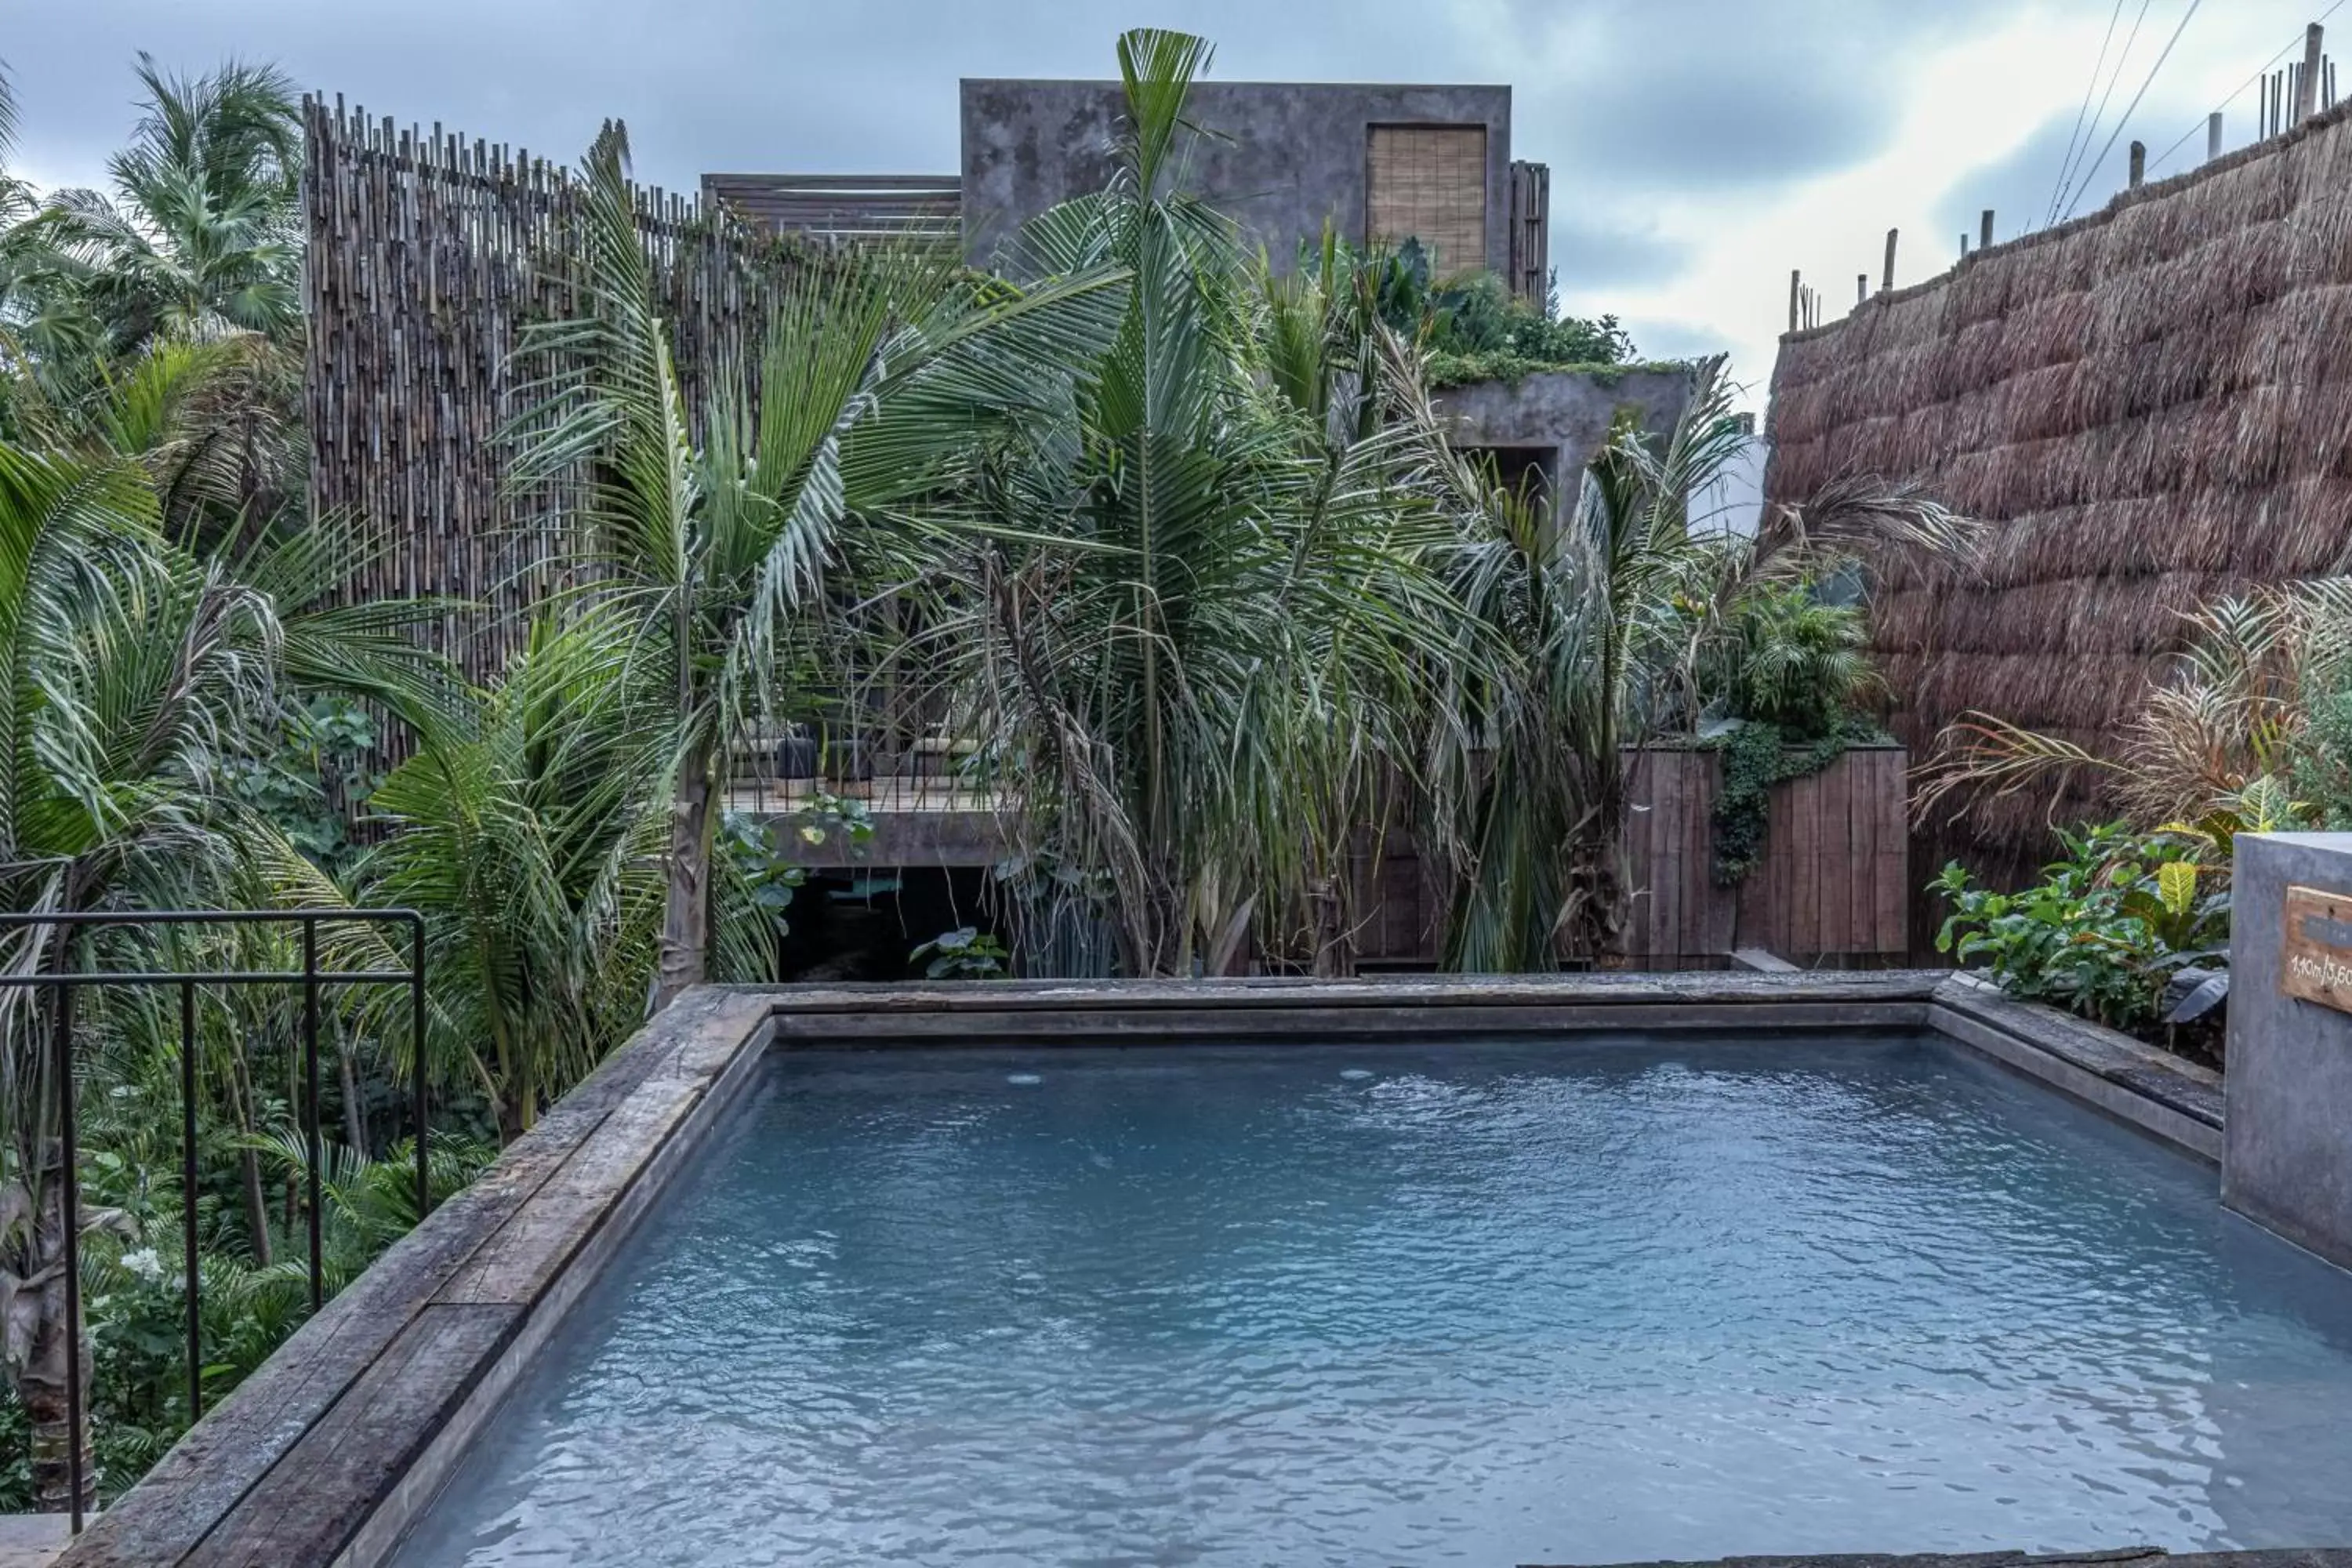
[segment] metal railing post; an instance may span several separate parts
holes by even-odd
[[[202,1416],[202,1336],[200,1298],[201,1285],[197,1228],[198,1137],[197,1100],[198,1077],[195,1047],[194,982],[184,981],[180,984],[184,1269],[188,1396],[191,1424]]]
[[[323,1305],[321,1195],[321,1166],[323,1163],[323,1140],[320,1115],[319,1046],[319,986],[317,955],[317,916],[309,914],[302,921],[303,984],[304,1096],[308,1113],[308,1223],[310,1303],[314,1315]]]
[[[79,1534],[84,1525],[85,1455],[80,1280],[79,1154],[71,1038],[73,991],[61,982],[56,986],[54,1007],[60,1141],[63,1264],[66,1303],[68,1441],[70,1532]],[[62,972],[69,950],[70,935],[61,933],[58,967]]]
[[[411,929],[411,989],[414,1120],[417,1218],[420,1225],[430,1209],[430,1174],[428,1143],[425,926],[421,916],[415,918]]]

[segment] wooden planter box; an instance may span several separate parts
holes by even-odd
[[[1641,970],[1724,968],[1737,949],[1759,948],[1808,967],[1899,963],[1907,952],[1906,913],[1910,893],[1906,810],[1907,752],[1889,746],[1853,749],[1819,773],[1784,783],[1771,792],[1766,859],[1734,889],[1713,885],[1711,818],[1721,779],[1722,757],[1714,752],[1660,749],[1627,752],[1631,805],[1625,848],[1633,895],[1622,946],[1625,964]],[[1366,834],[1353,868],[1358,964],[1370,969],[1433,966],[1442,951],[1444,889],[1424,873],[1411,837],[1399,833],[1374,847]]]

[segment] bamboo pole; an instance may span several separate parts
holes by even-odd
[[[2304,56],[2297,73],[2294,98],[2294,123],[2299,125],[2316,113],[2316,97],[2321,65],[2324,31],[2322,25],[2315,20],[2306,29]]]

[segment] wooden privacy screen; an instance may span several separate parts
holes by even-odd
[[[1907,752],[1890,747],[1853,750],[1822,772],[1786,782],[1770,792],[1766,859],[1734,889],[1713,885],[1711,816],[1721,783],[1721,757],[1710,752],[1646,751],[1636,754],[1630,771],[1633,801],[1645,806],[1628,826],[1627,847],[1637,899],[1624,941],[1627,956],[1639,968],[1708,967],[1737,948],[1759,948],[1804,964],[1824,958],[1900,958],[1907,951],[1906,917],[1910,895],[1906,812]]]
[[[1622,945],[1627,963],[1640,969],[1721,968],[1736,948],[1761,948],[1797,963],[1900,962],[1907,952],[1906,919],[1910,889],[1906,818],[1907,752],[1888,747],[1853,750],[1817,774],[1783,783],[1771,792],[1766,860],[1736,889],[1717,889],[1712,879],[1712,815],[1721,779],[1721,756],[1710,752],[1653,750],[1628,753],[1629,793],[1633,806],[1625,841],[1633,901]],[[1426,877],[1409,837],[1397,833],[1375,848],[1366,833],[1351,871],[1360,964],[1425,966],[1438,958],[1445,913],[1438,879]]]
[[[1367,174],[1367,239],[1394,244],[1414,237],[1433,253],[1435,268],[1445,273],[1486,268],[1486,132],[1483,125],[1374,125],[1369,131]]]

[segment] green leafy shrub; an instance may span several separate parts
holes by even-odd
[[[288,706],[282,717],[276,749],[268,755],[226,759],[220,771],[228,793],[278,829],[295,847],[330,872],[347,870],[356,852],[347,825],[362,814],[382,776],[368,766],[377,748],[377,728],[364,707],[346,699],[324,694]]]
[[[2157,1036],[2166,1020],[2168,989],[2181,970],[2226,963],[2231,897],[2224,871],[2199,860],[2209,839],[2199,831],[2139,834],[2118,823],[2059,835],[2065,857],[2045,867],[2038,882],[2011,895],[1985,889],[1958,863],[1949,864],[1929,887],[1952,907],[1937,936],[1937,948],[1984,971],[2012,996],[2055,1004],[2110,1027]]]
[[[1703,742],[1723,753],[1722,784],[1712,814],[1712,876],[1717,887],[1735,887],[1765,858],[1770,791],[1781,783],[1820,773],[1853,746],[1886,742],[1888,738],[1857,709],[1879,682],[1865,653],[1866,625],[1857,606],[1825,603],[1810,583],[1764,584],[1740,594],[1725,615],[1723,629],[1705,640],[1696,663],[1697,701],[1703,718],[1729,723]]]
[[[1762,584],[1740,595],[1732,606],[1721,634],[1710,639],[1698,662],[1701,699],[1706,710],[1749,723],[1777,725],[1794,742],[1805,742],[1838,731],[1880,683],[1866,654],[1867,625],[1859,606],[1824,602],[1811,584]]]
[[[923,973],[927,979],[974,980],[999,977],[1005,973],[1010,956],[999,938],[992,933],[981,933],[975,927],[966,926],[944,933],[914,948],[908,958],[909,965],[925,964]]]
[[[1419,342],[1429,354],[1426,380],[1436,389],[1486,380],[1518,381],[1528,374],[1549,370],[1634,369],[1636,348],[1614,315],[1583,318],[1560,314],[1555,280],[1540,303],[1512,293],[1500,276],[1482,269],[1443,278],[1434,275],[1428,250],[1412,237],[1394,247],[1381,247],[1349,259],[1359,274],[1368,278],[1378,315],[1391,328]],[[1300,266],[1311,271],[1323,264],[1322,247],[1304,247]]]
[[[2326,831],[2352,831],[2352,683],[2338,674],[2336,679],[2310,681],[2303,694],[2303,724],[2285,747],[2286,783],[2307,818]]]

